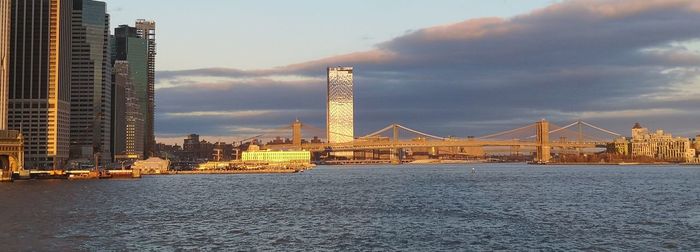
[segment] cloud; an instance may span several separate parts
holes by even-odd
[[[325,124],[325,70],[327,66],[346,65],[355,67],[356,134],[361,135],[395,122],[439,135],[481,135],[514,127],[543,118],[563,122],[586,118],[601,126],[625,133],[634,121],[648,122],[671,131],[691,132],[691,125],[700,125],[700,118],[692,116],[700,101],[700,54],[687,44],[697,44],[700,37],[700,3],[690,0],[608,0],[574,0],[559,3],[512,18],[482,18],[417,30],[379,44],[372,50],[336,56],[269,69],[243,70],[221,68],[158,72],[158,134],[197,132],[208,134],[239,134],[230,127],[275,128],[298,117],[310,124],[321,127]],[[201,117],[207,117],[209,122],[201,122]]]

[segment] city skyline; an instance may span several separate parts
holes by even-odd
[[[83,0],[0,0],[0,201],[4,205],[0,229],[3,250],[12,251],[166,251],[191,250],[238,251],[393,251],[590,250],[691,251],[700,249],[699,228],[700,122],[696,109],[700,103],[700,0],[472,0],[332,1],[317,0],[199,1]]]
[[[501,18],[484,16],[411,31],[376,44],[373,48],[284,66],[242,70],[223,67],[175,71],[159,71],[157,75],[157,135],[160,142],[175,143],[188,133],[197,133],[207,140],[241,138],[283,125],[296,118],[315,126],[325,125],[325,69],[329,66],[348,65],[356,68],[356,130],[358,134],[396,122],[439,134],[463,136],[484,134],[546,118],[553,121],[587,120],[623,132],[637,121],[684,136],[696,136],[700,119],[693,117],[693,109],[700,103],[697,98],[699,54],[697,43],[700,33],[691,27],[699,20],[697,2],[680,1],[567,1],[520,11],[518,15]],[[651,17],[660,22],[648,22]],[[237,55],[223,52],[233,58]],[[233,40],[230,48],[237,47]]]
[[[143,19],[134,20],[135,27],[120,25],[112,31],[106,2],[90,0],[30,0],[26,1],[4,1],[0,3],[0,92],[0,114],[2,118],[0,128],[3,144],[2,163],[4,168],[23,169],[23,165],[30,168],[47,169],[57,169],[72,164],[80,167],[80,162],[111,163],[117,158],[143,159],[152,156],[154,141],[153,137],[154,79],[156,62],[155,21]],[[112,67],[116,64],[118,71],[113,74]]]

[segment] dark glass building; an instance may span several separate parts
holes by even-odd
[[[148,85],[147,96],[148,98],[146,102],[148,109],[144,119],[145,126],[144,145],[145,152],[148,158],[155,150],[155,129],[154,125],[155,117],[155,66],[156,62],[155,61],[157,52],[156,49],[156,25],[155,21],[142,19],[136,21],[136,27],[138,36],[147,40],[148,52],[147,67],[148,65],[147,80]]]
[[[90,0],[73,0],[72,21],[72,57],[71,80],[71,134],[70,155],[71,159],[85,159],[92,160],[95,154],[99,154],[101,161],[111,161],[111,108],[111,62],[109,48],[109,16],[106,12],[106,3]]]
[[[148,103],[149,97],[148,92],[149,88],[148,79],[148,41],[138,35],[137,28],[126,25],[121,25],[115,29],[113,43],[113,63],[120,60],[125,66],[128,65],[128,75],[132,85],[135,98],[130,100],[137,103],[140,114],[145,124],[148,117],[149,106]],[[140,136],[145,139],[138,141],[145,144],[146,131],[145,127],[134,127],[134,136]],[[139,152],[140,157],[145,157],[146,154],[143,148],[138,148],[138,142],[135,143],[135,151]],[[126,120],[126,117],[122,118],[115,116],[112,125],[122,124],[118,120]],[[125,100],[129,97],[117,97],[115,92],[114,100]],[[114,141],[121,141],[115,134]],[[115,154],[120,155],[125,153],[119,153],[115,148]],[[123,122],[126,126],[126,122]]]

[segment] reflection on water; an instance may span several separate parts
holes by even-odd
[[[0,185],[0,237],[4,250],[150,250],[193,249],[290,250],[514,250],[660,250],[664,249],[693,250],[700,246],[700,169],[676,167],[550,167],[519,165],[464,165],[458,166],[424,166],[324,167],[301,174],[251,175],[171,176],[149,177],[139,180],[83,181],[23,181]]]

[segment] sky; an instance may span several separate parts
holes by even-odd
[[[464,0],[442,0],[438,1],[410,0],[393,1],[389,0],[357,0],[350,3],[315,0],[288,1],[282,0],[258,0],[254,1],[232,0],[209,0],[191,1],[177,0],[161,1],[120,0],[108,2],[108,9],[112,17],[112,25],[131,24],[138,18],[157,20],[159,45],[158,70],[179,70],[210,67],[227,67],[241,69],[253,69],[280,66],[373,48],[377,44],[412,31],[430,26],[461,21],[468,18],[487,16],[510,16],[555,2],[551,0],[494,0],[486,1]]]
[[[137,18],[155,19],[158,23],[157,96],[156,134],[161,142],[176,143],[190,133],[197,133],[213,141],[232,141],[283,127],[296,118],[319,128],[325,126],[325,70],[327,66],[346,65],[355,67],[356,135],[363,135],[395,122],[412,128],[442,136],[478,136],[526,125],[543,118],[559,124],[580,119],[626,135],[636,121],[652,129],[663,128],[678,135],[693,136],[700,133],[700,119],[697,109],[700,104],[700,51],[697,45],[700,38],[700,2],[691,0],[679,0],[459,1],[353,1],[347,4],[339,1],[169,1],[164,7],[160,1],[120,0],[108,3],[113,25],[132,22]]]

